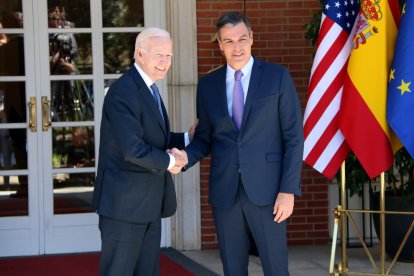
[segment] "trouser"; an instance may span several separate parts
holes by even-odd
[[[274,222],[273,205],[261,206],[257,206],[249,200],[244,190],[242,183],[239,183],[238,191],[235,202],[231,208],[218,208],[213,206],[213,212],[218,238],[221,259],[223,264],[223,268],[225,276],[239,276],[248,275],[248,264],[249,258],[248,254],[250,246],[249,233],[251,233],[256,244],[263,269],[264,275],[285,276],[289,276],[288,267],[288,258],[286,232],[286,222],[278,223]]]

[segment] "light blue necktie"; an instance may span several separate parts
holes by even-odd
[[[233,116],[233,120],[238,129],[240,129],[243,115],[244,105],[244,94],[241,82],[241,78],[244,74],[239,70],[234,72],[235,80],[233,91],[233,104],[232,108]]]
[[[161,115],[164,121],[163,110],[162,112],[161,101],[160,96],[158,88],[155,83],[150,86],[152,91],[152,95],[157,105]]]

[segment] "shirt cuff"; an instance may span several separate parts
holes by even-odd
[[[188,132],[185,132],[184,135],[184,139],[185,145],[186,147],[189,143],[190,145],[190,141]]]
[[[175,166],[176,162],[176,160],[174,156],[169,153],[168,153],[170,157],[170,160],[169,165],[167,169],[168,170],[169,170]]]

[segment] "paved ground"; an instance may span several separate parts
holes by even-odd
[[[329,264],[331,253],[331,245],[324,246],[289,246],[289,267],[291,276],[318,276],[329,275]],[[204,250],[200,251],[179,251],[199,264],[207,268],[218,275],[223,275],[222,271],[222,267],[217,250]],[[368,273],[376,275],[374,270],[368,258],[362,248],[351,248],[347,250],[349,270],[354,275],[362,275]],[[394,267],[391,275],[414,275],[414,263],[404,263],[398,262]],[[249,273],[250,276],[259,276],[263,275],[259,258],[254,256],[250,256]],[[378,247],[370,248],[379,270]],[[340,263],[340,248],[337,246],[336,257],[336,263]],[[389,265],[389,260],[387,260],[386,271]]]

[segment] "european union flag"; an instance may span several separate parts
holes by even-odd
[[[389,82],[387,100],[387,119],[389,124],[409,153],[414,159],[414,49],[414,1],[410,0],[405,3],[403,7],[400,25],[396,43],[394,57],[389,78]]]

